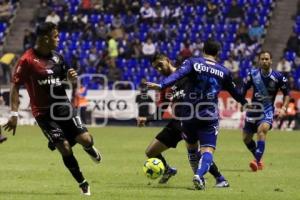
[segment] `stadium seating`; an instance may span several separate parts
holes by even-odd
[[[236,32],[239,26],[237,23],[226,23],[226,16],[229,11],[231,0],[214,0],[213,2],[217,4],[220,12],[216,24],[207,23],[204,16],[207,9],[206,6],[200,5],[193,6],[189,5],[179,5],[183,13],[180,18],[178,24],[174,23],[170,24],[170,27],[176,28],[179,34],[176,38],[160,42],[155,40],[156,50],[167,54],[172,60],[176,59],[184,41],[189,40],[193,43],[199,38],[203,41],[211,37],[215,38],[222,43],[223,49],[220,57],[222,61],[226,60],[230,54],[230,44],[235,43],[236,39]],[[90,49],[95,46],[97,50],[103,52],[107,47],[106,41],[92,41],[86,40],[81,37],[84,32],[60,32],[60,38],[59,51],[63,53],[69,63],[70,61],[72,52],[77,49],[81,60],[87,57]],[[147,76],[152,80],[158,80],[161,78],[156,71],[151,69],[150,62],[142,58],[138,59],[128,59],[118,58],[116,63],[123,73],[123,81],[133,81],[137,87],[141,79]],[[267,26],[269,17],[271,14],[274,4],[273,0],[238,0],[238,4],[244,8],[245,14],[244,21],[249,28],[255,19],[259,20],[260,25]],[[92,25],[96,25],[100,19],[105,21],[106,26],[110,26],[114,16],[110,13],[95,13],[89,13],[88,20]],[[150,29],[150,25],[145,23],[138,23],[138,33],[132,32],[128,33],[130,39],[138,37],[141,42],[145,41]],[[253,55],[249,56],[240,61],[240,75],[244,77],[246,72],[251,66]],[[66,1],[71,15],[77,14],[80,2],[79,0]],[[297,21],[296,31],[300,34],[300,17]],[[149,2],[154,6],[157,1],[154,0]],[[259,45],[252,54],[260,48]],[[59,14],[63,17],[63,12]],[[91,73],[93,71],[87,70]],[[290,58],[290,54],[287,56]]]
[[[11,3],[11,10],[10,12],[11,14],[8,20],[4,21],[1,21],[0,19],[0,47],[3,44],[5,37],[10,25],[11,20],[15,14],[15,10],[17,9],[18,5],[19,4],[15,2],[14,1],[12,5]]]

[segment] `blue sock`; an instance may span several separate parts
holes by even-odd
[[[265,147],[265,141],[257,141],[257,146],[255,154],[256,161],[259,162],[260,162],[261,159],[264,153]]]
[[[202,155],[201,159],[200,159],[198,168],[197,173],[198,176],[199,174],[199,177],[202,177],[208,172],[211,165],[213,161],[213,157],[212,153],[208,152],[204,152]]]

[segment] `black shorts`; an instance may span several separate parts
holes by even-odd
[[[36,120],[39,126],[49,141],[49,147],[52,151],[51,145],[62,142],[62,141],[66,140],[71,144],[69,145],[74,146],[76,144],[75,137],[79,135],[84,133],[87,132],[87,128],[82,124],[80,117],[75,114],[74,114],[72,118],[64,120],[56,120],[52,119],[50,115],[45,115],[36,117]]]
[[[176,148],[177,144],[182,140],[182,135],[181,122],[177,120],[173,119],[163,128],[163,129],[156,137],[156,139],[163,143],[165,145],[169,148]]]

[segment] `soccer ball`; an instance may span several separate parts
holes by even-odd
[[[164,173],[165,167],[161,160],[156,158],[148,158],[150,159],[146,160],[143,166],[143,170],[145,175],[149,178],[151,179],[155,179],[162,175]]]

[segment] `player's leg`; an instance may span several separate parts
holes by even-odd
[[[205,189],[204,175],[208,172],[213,162],[213,154],[215,150],[218,132],[218,121],[210,121],[208,122],[206,121],[202,123],[197,132],[198,137],[200,145],[201,156],[196,174],[194,177],[193,181],[196,189],[202,190]]]
[[[148,158],[156,158],[160,159],[163,163],[166,168],[168,165],[165,159],[162,155],[161,153],[166,150],[170,148],[168,147],[160,141],[159,140],[155,138],[149,145],[146,149],[145,153]]]
[[[45,116],[43,117],[39,117],[35,119],[42,130],[44,134],[48,139],[55,147],[59,151],[62,156],[63,161],[65,166],[70,172],[76,181],[78,182],[81,189],[82,193],[86,195],[90,195],[89,187],[80,169],[77,161],[73,154],[73,152],[70,144],[66,138],[60,126],[49,117]]]
[[[159,183],[167,183],[167,182],[172,176],[176,175],[177,171],[177,170],[169,165],[162,154],[165,150],[169,149],[170,148],[156,138],[149,144],[149,145],[146,150],[145,153],[148,158],[156,158],[160,159],[163,163],[165,167],[165,169],[164,173],[162,177],[159,181]]]
[[[64,141],[57,143],[55,143],[55,146],[57,150],[61,153],[63,161],[65,166],[70,172],[74,178],[78,183],[81,190],[82,194],[86,195],[90,195],[90,190],[88,182],[87,182],[83,176],[79,166],[78,162],[73,153],[71,146],[67,140],[64,140]]]
[[[213,160],[212,164],[209,169],[209,173],[213,175],[216,181],[215,187],[220,188],[228,187],[230,186],[229,183],[226,179],[221,173],[218,168],[215,162]]]
[[[271,127],[270,123],[266,122],[262,122],[258,127],[257,132],[257,146],[255,154],[255,158],[258,165],[258,169],[262,169],[263,168],[263,164],[261,160],[263,156],[265,149],[265,144],[267,133],[270,129]]]
[[[257,125],[254,123],[252,123],[245,121],[245,124],[243,130],[242,138],[244,143],[247,148],[252,154],[255,158],[256,144],[254,140],[253,141],[253,136],[257,131]]]
[[[253,133],[249,133],[244,131],[243,132],[242,138],[244,143],[247,148],[252,154],[255,158],[256,145],[256,143],[253,139],[254,134]]]
[[[177,174],[177,169],[168,165],[166,159],[162,156],[162,152],[170,148],[176,148],[177,144],[182,140],[180,124],[180,122],[176,120],[171,120],[165,128],[159,133],[157,135],[147,148],[145,152],[145,153],[148,158],[155,157],[159,159],[164,163],[165,169],[164,173],[162,177],[159,181],[159,183],[167,183],[169,179],[173,176]]]
[[[67,120],[60,124],[63,130],[67,135],[68,133],[68,138],[73,139],[75,139],[75,141],[83,146],[84,151],[88,153],[92,160],[96,163],[100,163],[102,158],[101,154],[99,152],[95,147],[94,145],[94,141],[92,135],[90,134],[89,133],[87,129],[83,124],[80,117],[75,115],[74,116],[74,117],[69,120]]]
[[[80,144],[83,146],[84,151],[88,153],[93,161],[96,163],[100,163],[102,159],[102,157],[100,153],[94,145],[93,137],[87,131],[85,132],[80,134],[75,137],[75,140]]]
[[[198,143],[194,144],[190,144],[186,143],[187,148],[188,152],[188,158],[189,162],[194,174],[196,174],[198,167],[199,162],[201,157],[201,151],[198,150],[199,146]],[[215,162],[213,160],[212,163],[209,169],[209,173],[213,175],[216,180],[216,184],[215,186],[219,188],[228,187],[229,187],[229,183],[221,173],[218,168]]]

